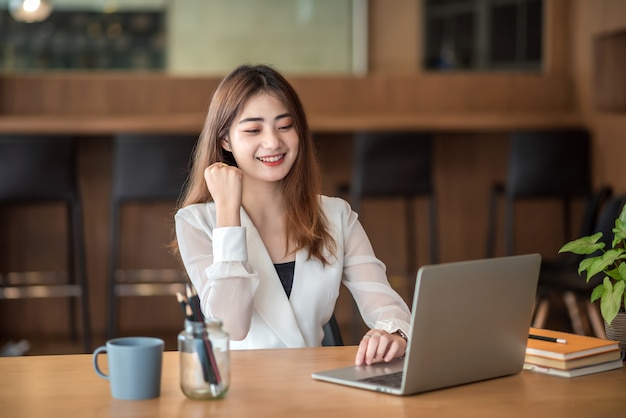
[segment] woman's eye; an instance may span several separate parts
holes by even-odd
[[[255,134],[261,131],[258,129],[247,129],[243,131],[246,133],[251,134]]]
[[[289,125],[279,127],[279,130],[282,131],[287,131],[293,127],[293,125],[291,124]]]

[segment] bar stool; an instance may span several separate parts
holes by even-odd
[[[584,203],[585,208],[577,236],[590,235],[595,227],[602,207],[612,193],[611,188],[605,186],[593,191],[590,157],[590,134],[585,130],[574,129],[570,130],[555,130],[515,132],[511,134],[506,184],[494,184],[490,195],[486,256],[492,258],[495,254],[497,199],[504,196],[504,232],[505,256],[514,254],[516,202],[526,199],[548,199],[560,201],[562,205],[563,244],[574,238],[571,229],[573,203],[577,200]],[[577,259],[568,254],[557,259],[542,261],[539,279],[537,303],[533,326],[540,328],[545,324],[549,307],[550,295],[557,289],[548,282],[554,282],[557,275],[563,278],[555,280],[560,283],[558,293],[564,298],[575,333],[583,334],[584,330],[578,325],[582,322],[577,306],[578,301],[570,297],[572,293],[564,292],[566,280],[572,280],[571,271],[577,272]],[[572,282],[570,286],[574,288],[579,287],[577,283]],[[555,255],[559,249],[555,248]]]
[[[409,280],[414,280],[417,269],[416,251],[417,247],[414,232],[415,228],[415,199],[422,197],[428,199],[429,209],[429,262],[434,265],[439,259],[438,242],[438,229],[437,202],[434,184],[432,146],[431,135],[427,133],[409,132],[361,132],[356,135],[354,145],[354,166],[350,191],[350,201],[354,210],[358,213],[364,200],[386,198],[398,198],[404,201],[404,218],[406,231],[405,240],[407,254],[406,271]]]
[[[117,134],[113,140],[113,182],[111,203],[109,275],[108,282],[108,337],[116,336],[117,322],[118,298],[126,296],[143,296],[174,295],[178,291],[184,292],[184,284],[189,280],[182,266],[174,269],[158,268],[151,266],[134,269],[122,268],[121,264],[122,236],[121,232],[123,208],[129,204],[137,204],[148,207],[155,202],[171,202],[173,210],[187,177],[192,151],[199,136],[192,135],[145,134]],[[161,251],[163,257],[173,257],[166,249],[168,243],[163,242],[155,251]]]
[[[76,300],[81,299],[80,308],[83,344],[85,352],[91,352],[91,333],[90,312],[86,266],[82,208],[77,172],[76,141],[72,138],[57,136],[40,136],[2,135],[0,139],[0,205],[25,208],[39,205],[62,204],[66,211],[66,236],[58,241],[66,243],[66,262],[62,271],[13,271],[8,259],[0,267],[0,299],[53,298],[69,298],[70,333],[74,340],[77,336]],[[1,253],[8,254],[8,250]]]
[[[340,186],[340,193],[349,195],[352,208],[358,213],[361,209],[362,202],[369,199],[399,199],[403,201],[406,257],[405,275],[410,300],[413,292],[417,270],[417,246],[415,234],[415,202],[417,198],[424,198],[428,200],[429,238],[429,264],[438,263],[439,252],[437,198],[434,183],[432,138],[430,133],[420,132],[391,132],[360,132],[355,135],[353,145],[353,168],[350,186]],[[356,337],[360,331],[357,321],[358,313],[355,308],[353,323],[353,333]]]
[[[563,209],[563,243],[572,239],[571,226],[571,210],[573,202],[577,199],[589,201],[592,197],[592,185],[590,159],[590,134],[584,130],[549,130],[547,131],[527,131],[511,133],[506,184],[497,183],[493,185],[490,200],[490,212],[488,228],[487,256],[492,257],[495,251],[496,203],[499,196],[504,196],[505,202],[504,215],[505,219],[504,230],[505,255],[514,255],[514,245],[515,203],[520,200],[537,198],[561,200]],[[597,213],[597,207],[595,212],[589,213],[581,226],[583,234],[594,226]]]

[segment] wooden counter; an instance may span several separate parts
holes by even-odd
[[[467,113],[461,114],[439,113],[391,114],[343,114],[338,116],[317,114],[309,115],[309,122],[312,130],[317,133],[349,133],[362,130],[402,130],[454,132],[502,132],[522,129],[543,129],[580,127],[582,123],[581,119],[576,113],[550,113],[536,114],[535,113]],[[30,115],[0,116],[0,134],[50,134],[93,135],[111,135],[121,132],[156,133],[200,133],[206,115],[198,113],[183,113],[179,114],[120,116],[42,116]]]

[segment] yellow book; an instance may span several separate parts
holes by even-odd
[[[615,341],[551,330],[533,328],[531,327],[529,333],[537,336],[565,340],[565,343],[560,343],[529,338],[526,350],[526,355],[530,356],[567,361],[595,355],[619,350],[619,343]]]

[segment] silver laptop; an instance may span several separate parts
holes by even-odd
[[[407,395],[519,373],[522,369],[536,291],[541,259],[539,254],[524,255],[423,266],[418,271],[412,310],[411,328],[406,356],[388,363],[380,363],[369,366],[352,366],[312,373],[312,377],[319,380],[398,395]]]

